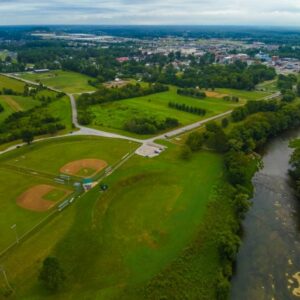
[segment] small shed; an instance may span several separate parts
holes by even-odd
[[[85,190],[89,190],[92,189],[93,185],[93,180],[89,178],[85,178],[87,179],[84,179],[82,184]]]

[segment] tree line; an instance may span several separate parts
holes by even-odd
[[[300,197],[300,151],[299,140],[297,140],[292,143],[292,146],[294,149],[290,159],[290,165],[289,174],[293,181],[294,186],[296,193],[297,198],[299,199]]]
[[[195,98],[202,99],[206,98],[206,93],[198,89],[190,88],[185,88],[183,89],[177,89],[177,94],[180,95],[189,96]]]
[[[206,110],[201,108],[190,106],[183,103],[169,102],[168,105],[171,108],[178,110],[183,111],[194,114],[204,116],[206,114]]]
[[[125,123],[124,125],[124,129],[130,132],[132,132],[138,134],[154,134],[160,131],[166,130],[171,128],[178,127],[180,124],[178,120],[174,118],[167,117],[166,119],[162,120],[158,120],[154,118],[150,118],[144,117],[146,118],[133,118]]]

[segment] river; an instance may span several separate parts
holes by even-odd
[[[238,254],[235,275],[232,280],[231,300],[271,300],[300,299],[300,202],[295,197],[292,189],[289,184],[288,170],[289,166],[289,160],[292,150],[288,146],[290,138],[300,137],[300,131],[288,135],[282,136],[271,141],[266,148],[263,158],[263,169],[256,173],[253,179],[254,190],[253,205],[249,211],[243,223],[243,242]]]

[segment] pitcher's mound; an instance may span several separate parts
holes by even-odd
[[[29,189],[22,194],[17,200],[17,204],[23,208],[33,211],[39,212],[43,212],[48,210],[55,206],[57,201],[59,201],[65,198],[71,192],[63,189],[59,189],[53,186],[47,185],[38,185]],[[54,198],[55,201],[46,200],[47,198],[51,199],[56,193],[59,197]],[[49,195],[51,197],[46,197]]]
[[[67,164],[60,169],[60,172],[65,174],[82,177],[86,178],[87,177],[91,177],[101,171],[108,166],[108,165],[105,161],[96,159],[84,159],[82,160],[74,161]]]

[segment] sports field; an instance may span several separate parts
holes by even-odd
[[[113,165],[119,159],[128,153],[134,151],[138,146],[138,144],[130,141],[114,139],[108,139],[84,136],[73,136],[75,137],[61,138],[42,142],[23,147],[13,152],[7,154],[0,158],[0,163],[4,160],[9,164],[17,167],[28,168],[32,170],[44,172],[55,175],[59,173],[61,168],[67,165],[68,163],[89,158],[103,160],[109,165]]]
[[[56,183],[54,179],[61,173],[61,168],[67,164],[81,159],[98,158],[101,163],[101,169],[99,163],[93,165],[89,164],[90,169],[95,168],[93,175],[103,170],[105,160],[111,165],[113,165],[129,152],[134,150],[138,145],[125,141],[84,137],[72,137],[53,140],[34,144],[30,146],[25,146],[7,154],[1,156],[0,165],[0,252],[15,241],[15,232],[10,227],[16,223],[18,235],[21,236],[31,229],[51,212],[54,206],[68,196],[73,190],[72,186]],[[78,171],[83,170],[79,166]]]
[[[24,73],[20,74],[20,77],[28,80],[35,81],[41,81],[44,85],[49,86],[67,93],[79,93],[92,91],[97,90],[93,86],[89,85],[88,80],[94,79],[90,77],[79,73],[67,71],[55,70],[57,71],[51,71],[44,73]]]
[[[124,130],[124,124],[132,118],[142,118],[146,117],[150,118],[154,118],[158,120],[163,120],[168,117],[177,118],[181,125],[187,125],[223,112],[228,111],[244,103],[243,101],[237,104],[218,98],[213,98],[197,99],[176,94],[176,88],[172,87],[171,86],[170,91],[151,95],[118,101],[101,105],[90,106],[89,110],[94,117],[92,127],[110,131],[114,131],[132,135]],[[173,102],[180,103],[199,108],[205,109],[207,112],[205,116],[201,116],[174,109],[168,107],[168,102]]]
[[[16,223],[18,235],[21,236],[26,232],[33,228],[35,225],[48,215],[49,211],[48,208],[38,213],[30,210],[29,206],[26,208],[26,203],[22,206],[20,197],[21,197],[23,193],[36,186],[45,184],[53,186],[55,188],[63,188],[59,186],[52,180],[33,175],[28,172],[17,171],[0,164],[0,231],[1,235],[0,244],[0,252],[10,245],[10,244],[16,240],[15,233],[10,227]],[[64,190],[71,191],[69,187],[64,187]],[[55,198],[53,204],[57,203]]]
[[[168,150],[154,160],[135,156],[105,181],[110,189],[102,195],[97,188],[88,193],[62,214],[60,218],[54,220],[39,233],[26,242],[5,260],[5,264],[13,284],[19,287],[16,295],[24,299],[36,299],[43,293],[36,279],[38,268],[32,267],[40,265],[40,261],[49,254],[57,256],[66,272],[68,279],[68,288],[57,295],[46,295],[51,299],[114,299],[140,299],[128,297],[126,290],[142,285],[175,259],[186,245],[193,239],[202,220],[208,203],[213,198],[215,185],[222,180],[222,160],[219,155],[207,152],[198,153],[189,161],[183,161],[178,157],[180,149],[170,144]],[[33,156],[45,157],[54,148],[42,147],[40,152],[36,151]],[[15,269],[17,262],[24,259],[24,264]],[[34,168],[35,163],[31,155],[26,153]],[[34,246],[35,256],[29,255]],[[51,171],[52,167],[46,165],[46,169]]]

